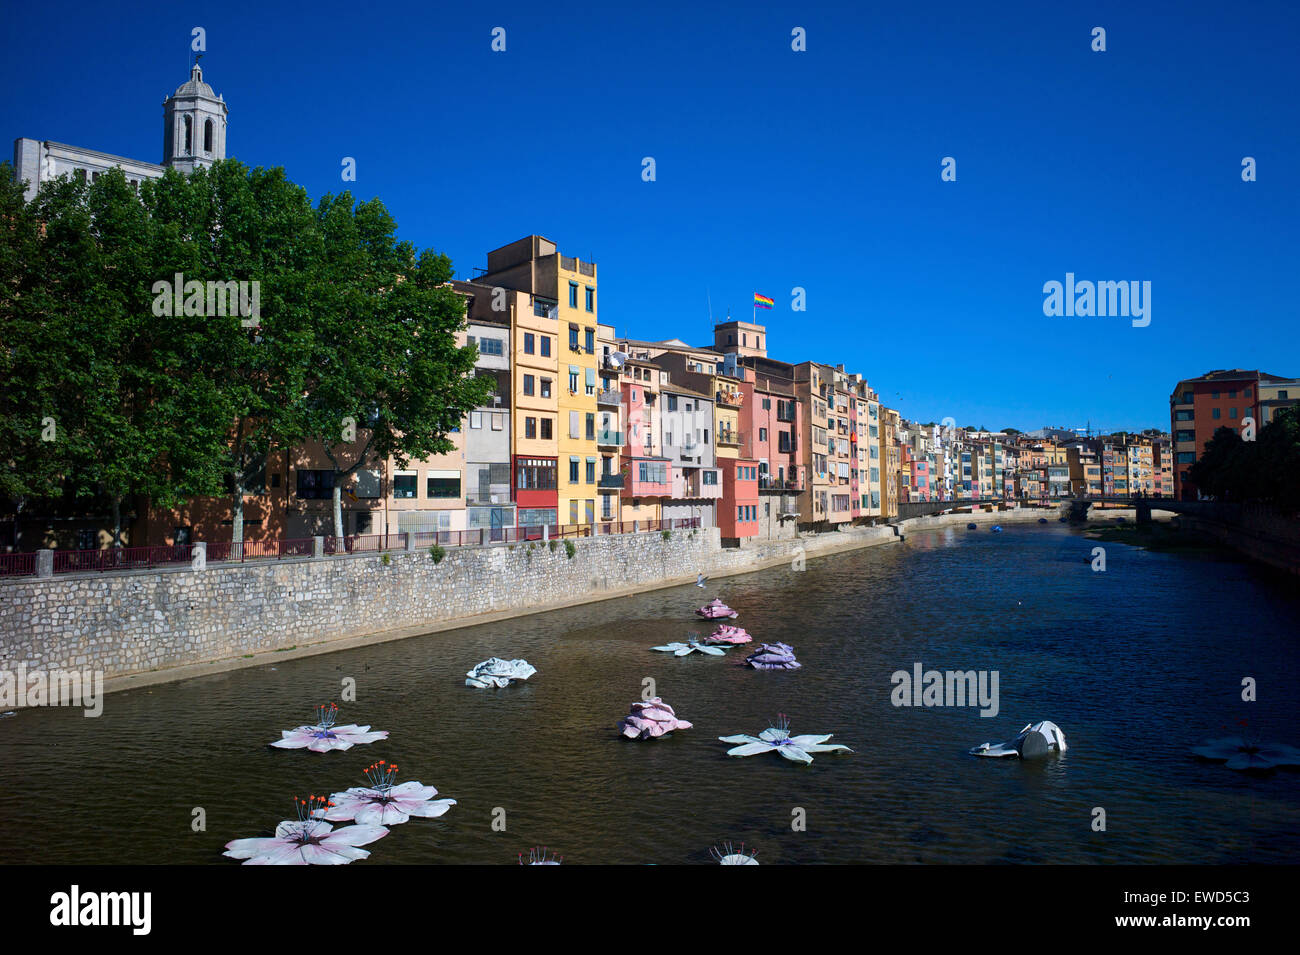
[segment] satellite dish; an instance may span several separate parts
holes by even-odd
[[[621,367],[629,356],[625,353],[616,351],[610,354],[607,359],[609,366],[616,369]]]

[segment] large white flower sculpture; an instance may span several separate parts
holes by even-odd
[[[551,852],[545,847],[533,847],[528,852],[528,857],[526,862],[522,853],[519,856],[519,865],[561,865],[563,857]]]
[[[508,660],[493,657],[476,665],[472,670],[467,673],[466,685],[477,688],[486,688],[490,687],[501,688],[505,687],[515,680],[526,680],[537,672],[535,668],[522,659]]]
[[[765,730],[756,737],[743,734],[718,738],[723,742],[741,744],[727,751],[728,756],[742,757],[775,751],[791,761],[812,763],[812,753],[833,752],[853,752],[849,747],[839,744],[826,744],[833,734],[790,736],[788,720],[784,714],[780,714],[778,724]]]
[[[679,657],[688,655],[694,652],[698,652],[708,655],[725,655],[725,649],[701,642],[699,633],[690,633],[687,642],[675,642],[665,645],[650,648],[655,651],[670,652]]]
[[[711,856],[722,865],[759,865],[756,859],[757,850],[746,850],[743,841],[738,848],[733,847],[731,843],[725,843],[721,846],[713,847],[710,851]]]
[[[413,781],[395,785],[398,767],[381,760],[366,768],[365,775],[372,785],[368,787],[354,787],[332,795],[330,804],[315,811],[313,816],[332,821],[353,821],[358,824],[388,826],[405,823],[412,817],[435,818],[444,815],[457,801],[449,798],[433,799],[438,794],[436,788]]]
[[[1207,740],[1192,749],[1192,753],[1203,760],[1222,763],[1229,769],[1245,772],[1266,772],[1278,767],[1300,767],[1300,749],[1287,744],[1275,743],[1262,743],[1250,737],[1232,736]],[[1240,720],[1238,725],[1247,726],[1246,720]]]
[[[308,800],[294,799],[298,818],[280,822],[273,837],[236,839],[226,844],[223,856],[241,860],[246,865],[340,865],[368,857],[370,852],[357,847],[371,843],[388,834],[388,828],[371,825],[352,825],[336,829],[324,820],[312,818],[313,814],[330,806],[325,797],[311,796]]]
[[[388,731],[371,731],[369,725],[361,726],[354,724],[336,725],[338,708],[335,703],[321,705],[317,708],[318,722],[314,725],[304,725],[289,731],[282,731],[282,739],[271,743],[272,747],[290,749],[308,749],[314,752],[325,752],[333,750],[348,750],[354,745],[370,743],[388,738]]]
[[[973,755],[998,758],[1015,757],[1030,759],[1042,757],[1054,753],[1063,753],[1068,749],[1063,731],[1050,720],[1027,725],[1014,739],[998,743],[983,743],[968,751]]]

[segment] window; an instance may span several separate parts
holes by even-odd
[[[524,395],[531,396],[535,394],[535,377],[530,374],[525,374],[523,377],[523,391]]]
[[[576,309],[578,306],[578,284],[575,282],[569,282],[569,307]]]
[[[544,357],[548,357],[552,354],[551,347],[551,340],[550,336],[540,336],[540,354]]]
[[[585,368],[585,393],[588,395],[594,395],[596,390],[596,370],[593,368]]]
[[[573,351],[579,351],[579,328],[575,325],[569,325],[569,348]]]
[[[578,366],[570,365],[568,377],[569,381],[569,391],[574,394],[578,393],[579,383],[579,371]]]
[[[580,439],[581,413],[577,411],[569,411],[569,439]]]
[[[702,484],[708,486],[716,486],[718,482],[718,472],[714,470],[707,470],[702,472]]]
[[[535,337],[534,333],[524,333],[524,343],[523,347],[524,353],[530,355],[535,353]]]
[[[594,301],[595,291],[593,287],[588,286],[585,290],[585,310],[590,313],[595,311]]]
[[[187,115],[183,117],[183,155],[190,155],[192,152],[192,118]]]
[[[525,417],[525,438],[530,439],[536,438],[536,417]]]
[[[1252,390],[1249,386],[1243,390],[1243,397],[1248,398],[1252,397]],[[1280,397],[1285,397],[1284,392]]]
[[[204,143],[204,151],[209,154],[213,152],[213,135],[214,129],[212,119],[205,120]]]
[[[503,430],[503,419],[504,417],[502,413],[492,413],[491,418],[491,429],[495,431],[499,431]]]
[[[481,429],[482,425],[482,413],[477,411],[472,411],[469,416],[469,425],[471,429]]]
[[[763,398],[761,405],[762,409],[767,410],[771,409],[771,398]]]
[[[304,499],[320,499],[331,498],[336,476],[332,470],[322,470],[300,469],[297,472],[297,497]]]
[[[580,459],[577,457],[570,457],[569,462],[569,482],[575,484],[579,482],[580,478]]]
[[[414,472],[406,474],[395,474],[393,478],[393,497],[401,499],[416,498],[418,493],[417,484],[417,476]]]
[[[677,395],[667,395],[667,411],[677,411]]]
[[[551,440],[553,437],[553,420],[547,417],[540,418],[541,424],[541,436],[542,440]]]
[[[481,355],[494,356],[504,356],[504,344],[502,339],[492,338],[480,338],[478,341],[478,347]]]
[[[759,442],[766,442],[768,439],[768,430],[765,428],[759,428]]]
[[[542,377],[540,380],[540,396],[543,398],[550,398],[552,395],[552,391],[553,379],[546,377]]]
[[[1237,396],[1237,392],[1235,389],[1228,392],[1228,397],[1234,400]]]
[[[556,488],[556,462],[551,459],[519,459],[517,466],[517,485],[519,489],[532,490],[552,490]],[[521,509],[520,516],[520,523],[525,524],[529,522],[523,519],[524,513]],[[550,519],[555,520],[553,511]]]
[[[585,462],[585,480],[587,484],[594,484],[596,481],[596,459],[593,457],[588,457]]]
[[[1196,459],[1196,455],[1195,452],[1178,452],[1176,455],[1176,459],[1177,463],[1194,463]]]
[[[595,441],[595,414],[588,411],[585,415],[585,440]],[[609,430],[609,417],[607,413],[603,419],[606,430]]]
[[[1212,408],[1212,419],[1219,419],[1221,416],[1221,409],[1217,408]]]
[[[1237,409],[1234,407],[1229,409],[1229,419],[1237,419]]]
[[[459,473],[435,471],[428,474],[426,486],[426,497],[433,499],[458,499],[461,495],[461,482]]]
[[[595,350],[595,333],[593,329],[589,328],[584,330],[585,345],[585,349],[588,354],[594,354]]]

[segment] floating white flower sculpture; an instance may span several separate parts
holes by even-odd
[[[1204,760],[1222,763],[1228,768],[1238,771],[1266,772],[1278,767],[1300,767],[1300,749],[1290,745],[1261,743],[1251,738],[1235,736],[1210,739],[1192,749],[1193,754]],[[1247,727],[1247,720],[1238,721],[1240,726]]]
[[[728,756],[742,757],[775,751],[791,761],[809,763],[813,762],[812,753],[833,752],[853,752],[849,747],[839,744],[826,744],[833,734],[790,736],[789,722],[784,714],[779,714],[778,725],[766,729],[757,737],[746,735],[719,737],[720,741],[739,745],[727,751]]]
[[[348,750],[354,745],[370,743],[388,738],[388,731],[371,731],[369,725],[361,726],[354,724],[336,726],[338,707],[332,703],[317,706],[318,722],[312,726],[304,725],[290,731],[282,731],[282,739],[271,743],[272,747],[290,749],[306,748],[314,752],[326,752],[332,750]]]
[[[370,852],[357,847],[371,843],[388,834],[388,828],[372,825],[352,825],[336,829],[327,822],[312,817],[317,811],[330,808],[330,803],[323,797],[310,796],[308,800],[294,799],[298,819],[282,821],[277,827],[274,837],[236,839],[226,844],[223,856],[242,860],[244,865],[340,865],[368,857]]]
[[[737,850],[731,843],[725,843],[721,846],[711,848],[710,853],[721,865],[759,865],[756,859],[757,851],[753,850],[746,851],[743,841]]]
[[[526,862],[522,853],[519,856],[519,865],[560,865],[562,862],[562,857],[548,851],[546,847],[537,848],[535,847],[528,850],[528,859]]]
[[[632,739],[644,739],[660,737],[675,730],[693,728],[691,723],[677,718],[672,707],[656,697],[648,701],[636,701],[631,706],[631,713],[620,721],[619,728],[623,735]]]
[[[466,685],[477,688],[485,688],[490,687],[503,688],[516,680],[525,681],[537,672],[535,668],[522,659],[508,660],[493,657],[476,665],[467,675]]]
[[[453,799],[433,799],[438,794],[436,788],[413,781],[395,785],[398,767],[381,760],[366,768],[364,772],[371,785],[367,787],[354,787],[332,795],[328,806],[318,809],[313,813],[314,817],[334,821],[353,821],[359,824],[387,826],[405,823],[412,817],[434,818],[444,815],[457,801]]]
[[[983,743],[969,751],[972,755],[991,757],[1018,757],[1028,759],[1066,751],[1067,747],[1064,734],[1057,725],[1049,721],[1041,722],[1027,725],[1014,739],[999,743]]]
[[[688,637],[688,642],[675,642],[665,645],[650,648],[655,651],[670,652],[677,656],[685,656],[697,651],[707,655],[724,655],[724,649],[700,642],[699,633],[691,633]]]

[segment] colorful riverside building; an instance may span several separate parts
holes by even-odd
[[[596,522],[596,501],[598,493],[598,450],[616,452],[623,444],[615,416],[606,413],[601,419],[605,426],[597,428],[597,265],[561,254],[556,243],[536,234],[489,252],[487,272],[475,279],[476,284],[523,292],[531,296],[533,314],[523,316],[534,334],[552,338],[557,379],[553,388],[555,415],[550,446],[539,430],[533,438],[524,434],[515,456],[525,462],[543,462],[553,454],[556,459],[554,500],[559,523],[591,525]],[[523,394],[529,371],[520,371],[514,382],[517,398],[538,398],[538,420],[550,411],[549,398],[543,403],[539,396]],[[541,518],[540,511],[549,510],[550,495],[529,494],[541,506],[525,508],[520,501],[520,520]],[[545,468],[546,463],[523,463],[518,468]]]
[[[662,389],[669,381],[669,374],[648,360],[628,358],[612,350],[602,361],[621,377],[618,397],[625,409],[624,442],[621,468],[614,483],[621,498],[621,520],[641,523],[663,518],[663,503],[673,497],[675,468],[673,460],[665,455],[662,443]]]
[[[1194,499],[1199,495],[1187,472],[1218,428],[1226,427],[1239,432],[1247,418],[1253,419],[1257,430],[1263,427],[1266,414],[1271,418],[1276,408],[1290,403],[1292,394],[1300,396],[1300,391],[1296,391],[1297,380],[1251,370],[1233,369],[1210,371],[1198,377],[1179,381],[1169,397],[1174,460],[1173,475],[1173,492],[1176,499]]]

